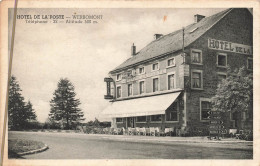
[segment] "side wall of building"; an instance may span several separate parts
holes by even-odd
[[[190,64],[190,71],[195,70],[199,70],[203,72],[203,90],[193,90],[191,87],[191,73],[188,79],[189,83],[186,88],[187,96],[187,103],[188,125],[193,126],[203,127],[207,126],[209,122],[200,120],[200,99],[203,98],[210,99],[215,93],[217,87],[218,81],[218,73],[227,73],[227,68],[219,67],[217,65],[217,57],[218,53],[223,53],[227,55],[227,63],[231,68],[231,70],[242,67],[243,66],[247,67],[247,58],[254,58],[249,55],[242,54],[224,51],[213,50],[208,48],[208,39],[215,39],[220,40],[252,46],[253,45],[252,41],[252,34],[253,30],[252,23],[252,16],[246,9],[242,10],[238,10],[234,9],[234,10],[220,21],[211,29],[207,32],[198,40],[192,44],[186,49],[189,51],[192,49],[197,49],[202,51],[202,58],[203,64],[201,65]],[[226,127],[232,127],[231,125]],[[249,73],[252,71],[248,71]]]

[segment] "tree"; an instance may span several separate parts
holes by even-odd
[[[226,112],[237,113],[238,127],[240,130],[241,126],[242,112],[244,112],[248,115],[246,120],[252,119],[253,107],[253,80],[251,75],[247,73],[245,67],[241,67],[240,69],[236,69],[232,72],[230,68],[228,66],[227,74],[227,78],[222,80],[218,86],[216,91],[216,95],[212,98],[212,104],[213,110],[224,112]]]
[[[30,99],[25,106],[26,110],[25,108],[26,112],[25,112],[27,117],[29,121],[36,121],[37,117],[35,113],[33,108],[32,107],[32,103],[30,101]]]
[[[21,91],[22,91],[19,84],[14,76],[11,76],[9,90],[8,109],[8,124],[11,128],[12,129],[18,130],[21,129],[26,129],[31,120],[36,120],[36,115],[32,108],[32,105],[30,101],[26,104],[24,101],[24,97],[22,96]]]
[[[80,105],[80,101],[79,99],[75,99],[76,94],[74,91],[74,87],[72,83],[66,78],[64,80],[62,77],[58,83],[58,86],[54,93],[53,92],[54,97],[53,98],[50,102],[51,109],[50,112],[49,117],[52,121],[56,121],[60,123],[61,123],[63,127],[65,123],[65,129],[71,129],[84,120],[84,114],[78,106]]]

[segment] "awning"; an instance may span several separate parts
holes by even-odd
[[[176,92],[174,93],[166,94],[155,96],[125,100],[113,102],[102,112],[102,114],[111,117],[124,117],[143,116],[161,114],[165,114],[165,110],[174,102],[181,92]]]

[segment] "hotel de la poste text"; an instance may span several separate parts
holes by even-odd
[[[138,52],[136,52],[136,47],[133,43],[131,50],[131,57],[109,72],[109,76],[105,80],[107,83],[107,93],[104,99],[110,99],[110,105],[103,112],[103,114],[112,118],[112,127],[159,127],[162,129],[169,127],[181,129],[189,127],[205,128],[206,129],[209,123],[209,112],[211,108],[210,99],[215,95],[218,83],[220,81],[227,76],[227,67],[229,66],[232,70],[245,66],[248,73],[253,76],[253,15],[247,8],[231,8],[208,17],[198,14],[194,16],[194,23],[174,32],[165,35],[159,34],[154,34],[154,40]],[[253,120],[253,111],[241,114],[242,118],[249,117],[249,121],[241,121],[240,126],[252,128]],[[236,128],[238,124],[237,116],[230,113],[226,118],[229,122],[225,129]]]

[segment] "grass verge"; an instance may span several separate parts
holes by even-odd
[[[21,155],[18,155],[22,153],[31,151],[43,148],[46,145],[43,142],[30,140],[20,139],[9,139],[8,142],[8,158],[21,158]]]

